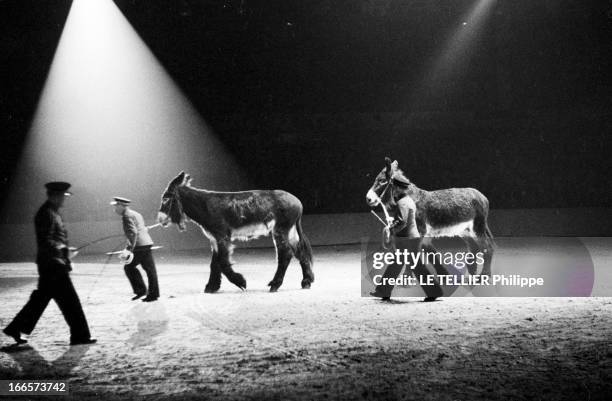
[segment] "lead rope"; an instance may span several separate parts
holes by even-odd
[[[385,216],[385,220],[384,222],[377,213],[372,210],[371,209],[371,213],[383,224],[382,237],[382,247],[386,250],[391,249],[391,227],[394,220],[389,214],[387,208],[382,199],[387,191],[391,184],[391,180],[390,179],[388,184],[387,184],[380,197],[375,193],[377,199],[377,205],[380,205],[382,209]]]

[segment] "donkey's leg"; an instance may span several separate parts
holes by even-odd
[[[247,289],[246,288],[246,281],[243,276],[239,273],[235,272],[232,268],[231,255],[233,250],[233,246],[229,240],[220,240],[218,243],[218,261],[221,272],[224,274],[229,281],[243,290]]]
[[[218,291],[220,287],[221,281],[221,269],[219,263],[219,255],[217,250],[213,249],[210,270],[209,280],[205,288],[205,293],[214,293]]]
[[[293,256],[293,252],[290,246],[287,232],[278,230],[273,233],[273,238],[276,250],[277,258],[277,269],[272,281],[269,282],[270,292],[276,292],[281,285],[282,285],[287,268]]]
[[[493,253],[493,248],[491,248],[488,239],[479,235],[475,239],[479,246],[478,251],[481,255],[477,255],[477,259],[482,259],[481,269],[479,275],[483,277],[491,277],[491,265]],[[498,296],[495,286],[487,285],[482,285],[478,286],[470,286],[473,296]]]
[[[467,245],[468,251],[474,255],[481,251],[482,248],[481,243],[478,239],[471,236],[467,236],[463,238]],[[476,275],[479,266],[475,263],[471,263],[466,266],[470,275]]]
[[[302,224],[298,221],[290,230],[288,235],[289,243],[294,254],[299,261],[302,269],[303,278],[301,282],[301,287],[308,290],[315,279],[312,269],[312,250],[308,239],[301,229],[301,227],[297,229],[297,224]]]
[[[300,263],[302,270],[303,278],[301,282],[301,287],[304,289],[309,289],[314,281],[314,273],[311,267],[311,263],[309,259],[305,258],[301,255],[296,255]]]
[[[484,261],[481,273],[482,275],[491,276],[491,266],[494,248],[492,239],[490,236],[490,231],[487,224],[487,217],[486,212],[477,216],[474,221],[474,229],[479,246],[479,251],[484,252]]]
[[[448,286],[442,287],[437,277],[439,275],[447,275],[451,273],[439,258],[434,257],[430,262],[436,276],[433,280],[433,285],[427,286],[421,286],[426,296],[423,301],[426,302],[431,302],[444,295],[449,296],[453,294],[457,287]],[[454,248],[456,239],[453,237],[443,237],[434,239],[430,238],[416,239],[411,239],[409,243],[411,251],[413,253],[420,249],[427,253],[437,254],[446,251],[447,247]],[[412,272],[415,277],[426,275],[431,275],[430,271],[422,264],[419,262],[413,267]],[[438,246],[442,246],[441,250]],[[419,279],[420,282],[424,279]]]
[[[481,241],[484,245],[481,250],[484,252],[484,260],[481,275],[491,276],[491,267],[494,249],[490,244],[489,240],[486,238],[482,238]]]

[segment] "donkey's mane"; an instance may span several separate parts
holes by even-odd
[[[402,169],[397,168],[395,174],[393,175],[398,175],[403,178],[409,181],[409,180],[406,176]]]
[[[255,190],[249,191],[214,191],[183,185],[184,188],[189,188],[189,194],[183,194],[191,198],[198,198],[212,196],[211,201],[214,204],[224,204],[228,210],[233,211],[228,216],[236,216],[236,224],[241,222],[246,219],[259,219],[266,222],[271,219],[271,206],[267,198],[259,196],[259,192],[270,192],[268,191]]]
[[[403,178],[405,180],[410,184],[404,185],[403,186],[407,187],[418,188],[405,174],[402,169],[397,168],[393,174],[391,179],[395,179],[397,177]]]
[[[200,193],[203,193],[212,192],[205,189],[195,187],[189,184],[182,184],[184,185],[179,185],[178,188],[183,187],[183,188],[187,188],[193,191]]]
[[[176,187],[183,187],[202,194],[243,194],[255,192],[260,190],[256,190],[234,191],[222,191],[212,190],[204,188],[200,188],[192,186],[189,182],[185,184],[180,184]]]

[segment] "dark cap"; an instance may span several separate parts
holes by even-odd
[[[109,203],[112,205],[117,205],[117,204],[125,206],[129,205],[132,201],[126,198],[120,197],[113,197],[113,201]]]
[[[68,196],[72,195],[72,193],[67,191],[71,186],[71,184],[66,182],[56,181],[58,182],[50,182],[45,184],[46,190],[47,188],[47,193],[63,193],[63,195]]]

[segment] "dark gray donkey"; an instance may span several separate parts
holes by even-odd
[[[481,274],[490,274],[490,267],[494,242],[493,237],[487,223],[489,208],[488,199],[479,191],[473,188],[454,188],[429,191],[421,189],[411,182],[398,167],[398,162],[385,157],[386,165],[376,177],[374,182],[366,195],[366,201],[370,207],[375,207],[381,202],[392,210],[394,205],[402,198],[408,196],[413,200],[416,206],[415,217],[418,232],[423,237],[451,237],[455,236],[464,238],[472,250],[488,250],[485,255]]]
[[[314,280],[314,274],[312,270],[312,252],[310,244],[301,227],[301,220],[303,208],[299,199],[290,193],[280,190],[259,190],[235,192],[217,192],[191,187],[191,177],[182,172],[168,184],[162,195],[160,208],[157,219],[165,228],[171,222],[177,224],[180,231],[184,231],[187,217],[199,225],[205,235],[210,241],[212,251],[211,272],[204,292],[213,293],[219,290],[222,272],[229,281],[242,289],[246,289],[246,281],[243,276],[232,269],[231,253],[233,249],[232,240],[246,241],[271,234],[276,248],[278,266],[274,277],[269,284],[271,292],[275,292],[282,285],[286,270],[293,256],[297,257],[301,265],[303,276],[301,283],[302,288],[309,288]]]

